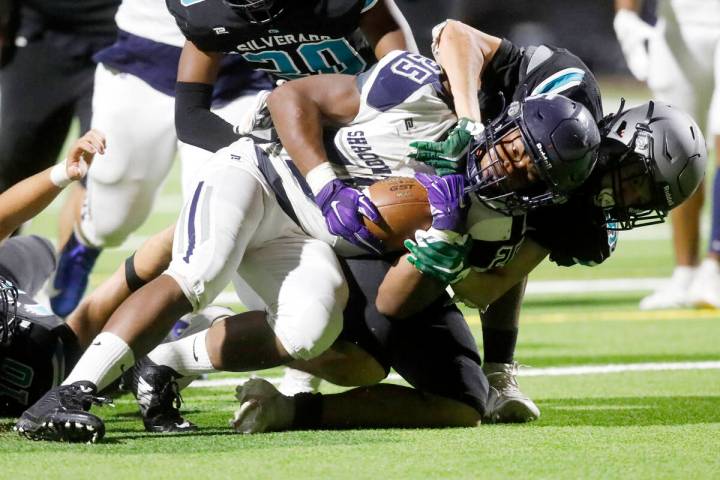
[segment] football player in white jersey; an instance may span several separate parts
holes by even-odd
[[[615,0],[616,13],[614,27],[630,71],[638,80],[646,81],[655,98],[685,110],[695,118],[703,131],[714,137],[715,152],[720,151],[720,2],[713,0],[658,0],[657,24],[651,25],[637,15],[644,3],[640,0]],[[656,309],[690,307],[707,307],[720,308],[720,176],[717,169],[712,188],[712,225],[707,256],[701,263],[700,241],[701,237],[701,212],[705,194],[704,188],[699,189],[691,199],[672,213],[672,230],[676,266],[668,283],[640,301],[640,309]]]
[[[89,274],[102,248],[118,246],[147,219],[157,194],[178,152],[182,163],[182,185],[184,195],[193,188],[196,168],[210,158],[212,152],[178,141],[173,120],[175,83],[181,50],[185,40],[162,0],[123,0],[115,17],[119,30],[117,41],[94,56],[97,63],[92,110],[92,125],[105,133],[112,147],[106,155],[99,156],[89,174],[82,213],[60,254],[58,269],[49,288],[51,305],[56,314],[65,317],[76,307],[86,288]],[[255,92],[272,85],[268,76],[231,62],[225,62],[220,72],[221,78],[213,94],[213,112],[234,124],[239,123],[247,111],[252,110]]]
[[[456,120],[453,112],[440,98],[444,93],[436,63],[415,54],[398,51],[385,56],[373,70],[361,76],[327,75],[290,82],[272,94],[268,104],[283,103],[285,119],[277,126],[282,139],[293,144],[288,153],[296,152],[322,164],[321,181],[316,183],[310,170],[308,183],[317,189],[314,200],[302,178],[275,142],[262,147],[245,138],[218,152],[202,176],[176,227],[172,261],[166,272],[131,295],[112,316],[107,327],[86,352],[61,388],[102,388],[159,341],[179,314],[205,305],[222,290],[236,271],[250,284],[268,306],[267,311],[251,311],[239,315],[237,321],[219,322],[201,336],[188,337],[195,368],[244,370],[262,368],[317,356],[330,346],[340,331],[347,288],[330,245],[346,255],[374,251],[378,246],[357,227],[358,204],[368,212],[374,208],[361,192],[336,178],[351,169],[348,180],[362,182],[428,167],[404,157],[409,152],[408,139],[421,132],[425,138],[438,139]],[[564,97],[537,98],[534,104],[552,109],[556,104],[570,109],[570,116],[557,128],[579,140],[561,162],[548,149],[547,137],[537,144],[547,152],[544,156],[524,152],[523,143],[511,154],[518,179],[535,168],[543,172],[543,192],[553,188],[555,175],[582,172],[574,181],[581,184],[592,167],[599,134],[590,114],[582,107]],[[47,428],[39,418],[51,415],[59,398],[53,390],[24,414],[19,424],[41,437]],[[501,240],[519,242],[512,234],[522,233],[522,215],[507,216],[485,207],[485,217],[503,221],[507,227],[495,229]],[[333,136],[332,151],[337,151],[338,173],[325,161],[321,117],[337,126],[348,125]],[[363,137],[356,132],[368,133],[363,149],[350,148],[342,154],[343,139]],[[249,340],[246,348],[223,347],[223,338],[239,334]],[[314,117],[301,116],[307,128],[295,129],[286,123],[299,111],[314,112]],[[396,127],[383,133],[372,129],[373,121]],[[482,223],[483,215],[470,212],[473,222]],[[359,109],[362,100],[376,112]],[[93,425],[98,419],[85,412]],[[400,127],[413,131],[403,136]],[[552,173],[548,173],[548,163],[553,161]],[[329,202],[335,208],[322,208]]]

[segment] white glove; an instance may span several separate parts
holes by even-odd
[[[613,24],[614,28],[629,69],[634,76],[641,81],[646,81],[648,76],[649,66],[649,53],[647,47],[647,43],[654,36],[655,32],[654,27],[644,21],[633,11],[625,9],[621,9],[616,13]]]
[[[252,107],[248,110],[240,121],[235,127],[235,133],[242,135],[247,135],[256,130],[260,130],[270,128],[271,124],[271,120],[269,111],[267,107],[266,100],[270,93],[268,90],[261,90],[256,96]]]

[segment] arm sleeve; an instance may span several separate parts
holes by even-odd
[[[241,136],[235,132],[235,127],[211,111],[210,107],[212,98],[213,86],[201,83],[176,82],[175,123],[178,139],[183,142],[214,152],[236,141]]]

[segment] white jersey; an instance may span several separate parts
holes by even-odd
[[[670,21],[675,21],[682,26],[709,27],[720,29],[720,0],[661,0],[658,4],[658,17],[666,19]]]
[[[440,80],[440,68],[432,60],[413,53],[397,51],[387,55],[371,70],[357,77],[362,99],[358,114],[348,125],[341,128],[326,143],[326,151],[335,171],[339,177],[361,188],[383,178],[399,176],[412,177],[415,172],[435,173],[431,167],[408,157],[413,150],[408,144],[417,139],[438,140],[458,121],[447,101]],[[279,151],[271,144],[256,148],[257,165],[285,212],[311,236],[322,239],[328,239],[325,221],[315,203],[309,188],[285,150]],[[502,266],[511,258],[521,241],[525,231],[525,217],[508,217],[492,210],[474,198],[468,217],[468,231],[475,240],[470,262],[477,268],[484,269]],[[340,242],[334,245],[339,254],[357,253]]]
[[[185,39],[167,8],[164,0],[123,0],[117,12],[115,19],[117,24],[120,29],[137,36],[145,38],[161,43],[178,47],[183,47]]]

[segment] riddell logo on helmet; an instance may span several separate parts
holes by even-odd
[[[666,200],[666,201],[669,207],[673,207],[675,204],[673,197],[670,191],[670,187],[671,186],[667,185],[663,188]]]
[[[538,151],[540,155],[542,160],[543,166],[546,170],[550,170],[552,168],[552,164],[549,162],[548,157],[543,148],[542,144],[538,142],[536,145]]]

